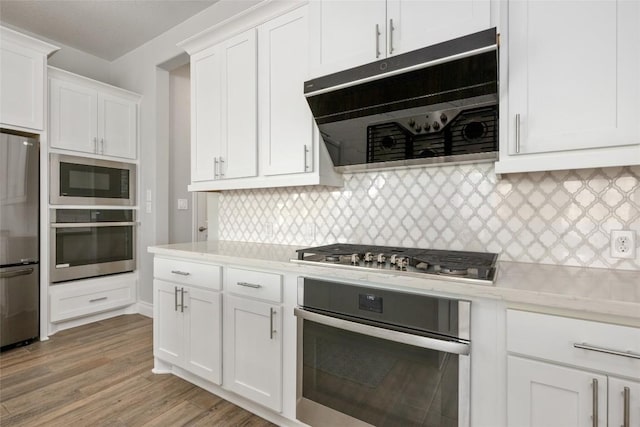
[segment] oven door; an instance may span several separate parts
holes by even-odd
[[[313,426],[354,426],[365,425],[388,426],[469,426],[469,392],[470,344],[464,341],[447,341],[354,322],[303,309],[296,308],[295,313],[298,318],[298,391],[297,419]]]
[[[135,222],[97,222],[93,223],[57,223],[51,224],[50,248],[51,258],[50,278],[52,283],[131,271],[135,270]]]

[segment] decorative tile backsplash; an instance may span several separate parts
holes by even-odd
[[[640,167],[591,169],[503,175],[499,180],[491,163],[468,164],[344,174],[344,188],[314,187],[293,187],[222,192],[220,196],[219,236],[221,240],[228,240],[313,246],[340,242],[462,250],[499,252],[501,260],[563,265],[640,270],[640,258],[622,260],[610,258],[609,232],[615,229],[633,229],[640,241]]]

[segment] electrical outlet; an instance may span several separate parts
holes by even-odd
[[[635,246],[636,248],[635,233],[633,230],[612,230],[610,238],[611,244],[611,258],[630,259],[635,257]]]
[[[177,199],[177,209],[180,210],[188,210],[188,200],[186,199]]]

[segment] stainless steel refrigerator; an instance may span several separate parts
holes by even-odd
[[[0,129],[0,348],[5,349],[17,344],[27,343],[38,337],[39,333],[39,151],[38,138]]]

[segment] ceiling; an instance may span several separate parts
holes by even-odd
[[[17,27],[26,31],[110,61],[114,60],[138,47],[215,3],[219,0],[0,0],[0,21],[12,27]]]

